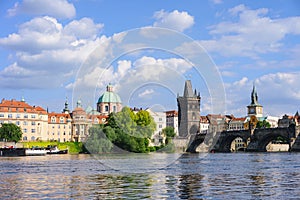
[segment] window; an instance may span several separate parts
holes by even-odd
[[[16,118],[20,118],[20,114],[18,114],[17,113]]]
[[[33,121],[32,120],[31,125],[36,125],[35,121]]]
[[[56,119],[53,115],[51,118],[51,123],[55,123],[56,121]]]
[[[24,114],[24,118],[28,118],[28,114]]]
[[[108,106],[106,104],[105,109],[105,111],[108,112]]]
[[[59,137],[60,133],[59,130],[57,134]]]
[[[31,118],[34,119],[37,117],[35,115],[31,115]]]
[[[8,114],[8,118],[12,118],[12,114]]]
[[[27,129],[25,127],[23,130],[24,133],[27,133]]]
[[[159,128],[162,128],[162,125],[160,123]]]
[[[31,129],[31,133],[35,133],[37,131],[35,129]]]
[[[64,132],[63,135],[66,135],[66,132]]]
[[[27,141],[27,136],[24,136],[23,139],[23,141]]]
[[[60,123],[64,123],[64,117],[60,117]]]
[[[113,106],[113,112],[116,112],[116,106]]]
[[[35,137],[33,135],[31,138],[31,141],[35,141]]]
[[[159,121],[162,121],[162,118],[159,118]]]
[[[0,114],[0,117],[4,117],[4,114]]]
[[[20,125],[20,121],[17,121],[16,124],[17,125],[19,126]]]
[[[29,123],[27,121],[23,121],[23,125],[27,125]]]

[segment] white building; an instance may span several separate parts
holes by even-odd
[[[165,137],[162,133],[162,131],[166,126],[166,113],[164,112],[156,112],[149,110],[151,109],[146,109],[147,113],[148,111],[151,117],[152,116],[156,125],[156,130],[152,136],[151,139],[151,144],[150,142],[149,146],[159,146],[165,142]]]
[[[210,123],[209,124],[209,120],[207,116],[200,116],[200,133],[202,134],[206,134],[208,132]]]
[[[170,111],[166,111],[166,126],[171,127],[175,128],[174,129],[174,133],[175,131],[176,136],[178,136],[178,112],[174,110]]]

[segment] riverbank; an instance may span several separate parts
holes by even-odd
[[[58,142],[42,141],[32,141],[28,142],[23,142],[17,143],[24,148],[30,148],[34,146],[34,147],[38,146],[39,147],[47,147],[48,145],[55,146],[55,144],[58,148],[59,149],[68,149],[69,154],[74,154],[85,153],[86,151],[82,143],[80,142],[64,142],[62,143]]]

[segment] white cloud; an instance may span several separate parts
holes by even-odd
[[[83,18],[79,20],[74,20],[64,27],[64,34],[71,36],[73,35],[74,36],[78,39],[95,39],[100,30],[102,29],[104,25],[102,24],[95,24],[92,19],[88,18]]]
[[[254,58],[263,53],[278,52],[283,46],[282,40],[289,34],[300,34],[300,17],[274,18],[267,16],[269,10],[265,8],[261,8],[256,10],[252,10],[243,5],[239,5],[228,10],[231,15],[235,15],[238,17],[237,22],[229,21],[225,21],[209,27],[209,33],[213,36],[214,40],[204,40],[200,43],[210,52],[216,52],[224,56],[249,56]]]
[[[18,33],[13,33],[8,36],[4,38],[0,38],[0,46],[15,50],[15,51],[20,52],[36,53],[41,51],[50,50],[57,50],[66,48],[70,48],[79,44],[84,45],[87,40],[95,40],[96,36],[100,31],[104,24],[95,24],[91,19],[85,18],[78,20],[72,21],[68,24],[65,27],[54,18],[46,16],[44,17],[38,17],[31,20],[20,25]],[[79,25],[85,28],[84,29],[76,28]]]
[[[138,93],[138,97],[142,98],[146,98],[146,97],[151,95],[155,92],[154,91],[153,89],[146,89],[146,90],[139,94]]]
[[[9,16],[14,16],[18,14],[23,14],[42,15],[47,15],[62,19],[65,18],[72,18],[76,15],[76,11],[74,5],[70,3],[69,4],[67,0],[24,0],[20,3],[15,3],[14,7],[8,10],[7,12]]]
[[[297,107],[295,102],[300,102],[300,87],[298,83],[297,85],[300,76],[300,72],[296,72],[286,73],[279,72],[277,73],[273,73],[267,74],[257,78],[255,82],[256,89],[258,93],[258,100],[260,104],[264,106],[264,114],[266,115],[281,116],[287,113],[295,113],[300,107]],[[246,106],[250,104],[250,97],[252,89],[252,85],[254,80],[250,80],[246,77],[244,77],[237,81],[232,84],[226,84],[227,106],[228,110],[232,112],[235,116],[247,116],[247,111]]]
[[[0,87],[4,87],[5,83],[12,80],[7,78],[15,76],[16,80],[11,83],[11,85],[16,85],[21,84],[22,80],[16,78],[22,74],[28,76],[34,79],[44,82],[47,88],[56,87],[63,84],[66,80],[67,77],[70,78],[73,72],[73,76],[76,70],[80,65],[95,48],[109,39],[104,36],[97,37],[103,25],[94,23],[92,19],[86,18],[72,21],[64,26],[52,17],[47,16],[43,17],[37,17],[20,25],[17,33],[13,33],[4,38],[0,38],[0,46],[4,48],[10,49],[15,51],[15,55],[12,57],[14,64],[5,68],[0,72],[2,77],[6,77],[0,82]],[[32,81],[28,81],[28,83],[22,86],[32,87],[36,87],[36,82]],[[86,30],[75,28],[80,25],[84,27]],[[105,53],[109,52],[106,46],[104,49]],[[53,81],[53,76],[56,77],[57,81]],[[35,74],[41,74],[43,72],[44,77]]]
[[[154,17],[156,20],[153,25],[155,27],[160,27],[173,29],[178,31],[182,32],[187,29],[193,26],[194,22],[194,17],[190,15],[186,12],[185,11],[181,12],[177,10],[175,10],[172,12],[167,12],[163,10],[161,10],[156,12],[155,11]]]
[[[210,0],[215,4],[219,4],[223,3],[223,0]]]
[[[5,68],[4,69],[4,70],[0,72],[0,76],[4,77],[8,78],[6,77],[11,77],[15,78],[18,77],[18,78],[22,77],[26,77],[35,75],[39,75],[37,74],[39,73],[25,69],[17,65],[17,63],[13,63],[13,64]]]

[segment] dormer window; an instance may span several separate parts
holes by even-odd
[[[56,119],[53,115],[51,118],[51,123],[55,123],[56,121]]]

